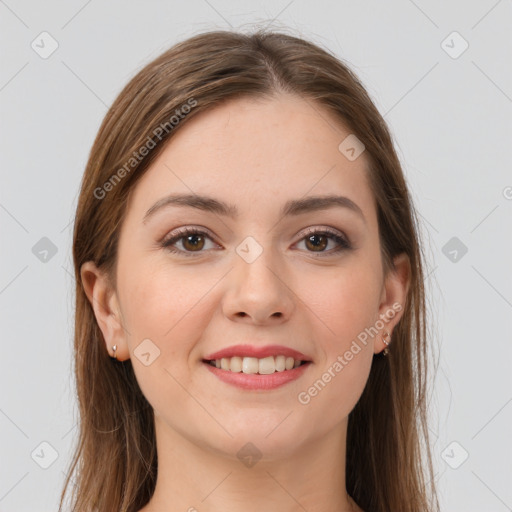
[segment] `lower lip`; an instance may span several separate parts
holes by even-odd
[[[207,362],[203,362],[207,369],[222,381],[246,390],[268,390],[277,388],[297,379],[304,374],[311,363],[307,362],[296,368],[266,375],[256,374],[246,374],[242,372],[232,372],[228,370],[223,370],[216,367]]]

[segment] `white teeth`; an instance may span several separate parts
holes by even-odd
[[[248,357],[244,357],[243,359],[242,366],[242,372],[248,374],[253,374],[258,373],[258,369],[259,367],[257,358]]]
[[[292,357],[287,357],[282,354],[277,356],[270,356],[260,359],[252,357],[245,357],[235,356],[231,358],[223,358],[208,362],[213,366],[220,369],[237,373],[242,372],[246,374],[271,374],[275,372],[280,372],[293,369],[301,365],[301,360],[296,360]]]
[[[228,369],[233,372],[241,372],[242,370],[242,364],[243,362],[241,357],[235,356],[230,359],[230,363],[229,364]],[[228,360],[229,362],[229,357]]]
[[[258,361],[259,365],[259,373],[262,374],[271,374],[275,372],[276,371],[274,358],[273,356],[269,356]]]
[[[285,369],[286,357],[282,355],[280,355],[275,357],[275,367],[276,371],[284,371]]]

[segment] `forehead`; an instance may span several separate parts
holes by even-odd
[[[144,213],[154,202],[171,193],[180,193],[208,195],[236,205],[241,212],[256,213],[273,208],[277,212],[285,201],[311,195],[338,194],[349,197],[361,207],[367,216],[372,215],[373,201],[366,174],[367,161],[365,153],[352,162],[340,152],[339,145],[351,132],[321,106],[314,102],[290,95],[280,95],[271,99],[236,99],[199,114],[178,130],[139,182],[132,194],[130,210]]]

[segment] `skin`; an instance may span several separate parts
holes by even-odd
[[[366,384],[374,355],[385,348],[380,334],[392,333],[404,310],[398,311],[359,352],[308,404],[299,403],[298,394],[313,385],[361,333],[395,305],[405,303],[411,269],[405,254],[395,258],[396,272],[383,276],[375,202],[366,178],[366,153],[350,162],[337,148],[350,132],[319,106],[292,95],[279,95],[270,100],[237,99],[195,117],[176,134],[133,190],[121,229],[117,267],[117,290],[109,287],[107,278],[90,261],[82,266],[82,280],[110,354],[115,344],[119,361],[131,358],[139,385],[154,410],[159,468],[155,494],[142,512],[266,510],[322,512],[359,510],[344,488],[347,420]],[[224,383],[210,373],[201,360],[219,349],[246,342],[256,345],[279,344],[298,349],[314,361],[299,379],[270,391],[246,391]],[[237,220],[188,207],[163,207],[143,223],[145,212],[162,197],[177,192],[207,195],[237,206],[241,213]],[[362,210],[365,221],[347,208],[335,208],[283,218],[278,213],[285,201],[323,193],[349,196]],[[209,229],[214,237],[199,238],[199,250],[182,238],[173,246],[193,256],[179,256],[160,246],[158,241],[184,225]],[[347,236],[354,248],[334,253],[337,242],[320,238],[325,256],[318,256],[304,229],[331,227]],[[253,263],[247,263],[235,250],[248,235],[254,238],[264,251]],[[161,353],[148,367],[133,353],[142,340],[149,338]],[[262,457],[252,468],[243,464],[236,454],[249,441],[258,449]]]

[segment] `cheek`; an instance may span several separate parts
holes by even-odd
[[[321,321],[322,331],[328,341],[325,348],[330,353],[341,350],[367,328],[373,325],[377,315],[381,288],[378,273],[373,266],[358,262],[357,264],[344,267],[308,278],[303,283],[304,301]]]
[[[183,388],[188,389],[192,386],[190,366],[198,359],[191,359],[191,354],[209,322],[209,315],[205,308],[206,302],[204,296],[213,285],[207,280],[199,280],[191,275],[192,270],[173,271],[159,264],[134,271],[135,266],[125,267],[129,272],[120,273],[121,295],[120,299],[128,333],[126,337],[136,378],[143,393],[154,409],[156,414],[169,409],[169,404],[181,403],[183,399]]]
[[[348,414],[356,404],[364,388],[370,371],[373,358],[373,339],[370,328],[375,322],[380,296],[380,287],[378,267],[365,262],[361,257],[358,262],[342,267],[331,273],[325,273],[313,280],[305,282],[304,292],[308,296],[304,301],[314,312],[319,326],[317,346],[320,350],[318,368],[299,399],[301,403],[318,409],[318,413],[327,410],[326,420],[329,424]],[[332,408],[329,404],[338,404],[338,408]]]
[[[123,313],[134,334],[149,337],[153,336],[160,342],[167,344],[166,339],[181,335],[184,325],[190,322],[189,318],[193,317],[197,320],[197,311],[201,310],[200,301],[211,285],[207,282],[199,281],[193,274],[192,268],[176,270],[161,264],[140,267],[135,271],[136,266],[131,267],[131,272],[126,272],[121,277],[123,285],[122,294]]]
[[[321,431],[326,432],[349,414],[359,400],[367,381],[373,360],[373,338],[367,334],[375,319],[375,307],[378,287],[375,280],[368,273],[364,279],[354,273],[347,273],[329,281],[328,286],[324,287],[324,293],[315,296],[316,306],[314,310],[322,321],[322,335],[318,336],[316,345],[319,349],[318,364],[310,380],[305,384],[297,398],[306,409],[310,418],[322,417],[323,425]],[[315,427],[312,421],[311,428]]]
[[[134,271],[135,265],[124,268],[131,271],[122,273],[119,283],[123,285],[121,301],[128,331],[127,340],[134,369],[141,388],[150,401],[161,385],[168,387],[167,392],[172,394],[178,387],[172,376],[185,387],[190,384],[192,366],[199,363],[200,355],[197,349],[198,342],[206,331],[212,315],[208,292],[214,287],[220,278],[211,272],[199,275],[192,266],[179,269],[171,268],[169,264],[156,263],[140,267],[138,271]],[[150,366],[145,366],[138,355],[149,352],[142,343],[146,343],[152,358],[154,352],[156,356]]]

